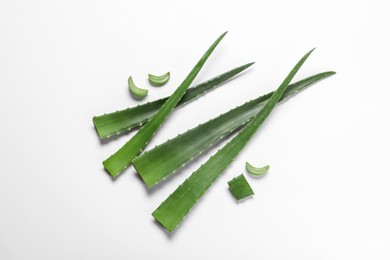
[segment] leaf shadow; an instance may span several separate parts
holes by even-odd
[[[226,188],[226,189],[230,195],[233,200],[234,200],[235,204],[240,204],[246,201],[254,199],[255,198],[253,198],[255,194],[249,196],[243,199],[239,200],[236,199],[232,193],[229,188]]]
[[[268,175],[268,171],[267,173],[260,175],[254,175],[249,173],[247,174],[250,178],[258,180],[260,180],[264,178]]]
[[[131,167],[127,167],[125,170],[118,175],[114,177],[115,176],[112,176],[103,166],[103,171],[108,178],[110,179],[112,183],[116,182],[117,180],[121,178],[121,176],[126,175],[126,171],[127,171],[129,170],[127,169]]]
[[[99,141],[101,145],[105,145],[112,141],[114,141],[119,139],[130,134],[139,130],[141,126],[136,126],[128,130],[124,131],[118,134],[115,134],[111,136],[108,138],[100,139],[98,136]],[[96,129],[94,126],[93,128],[95,131],[96,133]]]
[[[172,240],[176,235],[177,230],[176,230],[172,232],[170,232],[163,227],[156,219],[153,219],[152,221],[161,231],[162,229],[162,231],[169,240]]]

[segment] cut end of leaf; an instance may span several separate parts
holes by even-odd
[[[269,165],[262,167],[257,167],[253,166],[247,162],[246,163],[246,169],[248,172],[249,173],[256,176],[260,176],[265,175],[268,171],[270,167]]]
[[[152,214],[152,215],[158,223],[162,226],[168,231],[171,233],[176,229],[178,225],[177,224],[175,221],[172,221],[168,218],[163,217],[165,216],[160,216],[159,211],[157,208]]]
[[[156,181],[156,177],[158,176],[153,176],[153,174],[147,174],[150,172],[146,172],[146,174],[142,174],[145,173],[139,169],[141,168],[142,170],[142,160],[139,166],[139,158],[141,157],[136,157],[132,162],[132,164],[134,168],[143,181],[147,187],[148,189],[152,187],[156,184],[158,183],[158,178]]]
[[[92,118],[93,124],[98,135],[99,139],[106,138],[104,135],[105,134],[101,132],[99,126],[98,128],[99,122],[99,117],[97,116],[95,116]]]
[[[115,177],[119,175],[119,173],[123,171],[123,169],[122,167],[118,167],[118,164],[111,162],[113,161],[109,159],[112,157],[110,157],[102,163],[106,171],[113,177]]]

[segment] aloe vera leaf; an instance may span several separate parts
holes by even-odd
[[[246,179],[243,174],[240,175],[234,178],[228,182],[229,189],[237,201],[244,199],[250,196],[254,195],[254,193],[250,185]]]
[[[131,130],[132,128],[144,125],[161,107],[169,97],[166,97],[161,99],[154,101],[145,104],[111,113],[93,117],[93,122],[100,139],[108,138],[115,134],[119,134]],[[254,64],[254,62],[237,67],[202,83],[188,89],[176,107],[182,106],[214,89],[218,86],[240,73]]]
[[[145,98],[148,94],[148,90],[137,87],[134,83],[131,76],[128,79],[128,86],[131,93],[136,99],[141,99]]]
[[[248,172],[249,173],[256,176],[260,176],[266,174],[268,171],[270,167],[269,165],[262,167],[256,167],[252,165],[247,162],[246,163],[246,169]]]
[[[152,74],[148,74],[148,78],[150,83],[155,86],[161,86],[165,84],[169,81],[170,77],[170,72],[168,72],[163,75],[159,76],[157,76]]]
[[[267,94],[250,101],[200,125],[187,131],[164,143],[159,145],[135,158],[132,163],[138,173],[149,188],[153,186],[175,172],[179,168],[183,167],[186,163],[202,153],[206,149],[219,140],[247,123],[253,116],[257,114],[267,100],[272,96],[273,92]],[[294,95],[313,84],[336,73],[333,72],[324,72],[304,79],[288,86],[279,102]]]
[[[178,103],[207,60],[208,58],[226,34],[228,32],[225,32],[213,43],[180,85],[164,104],[148,122],[123,146],[115,153],[103,162],[105,169],[114,177],[123,171],[132,161],[144,148],[155,133],[167,118],[174,108]]]
[[[249,141],[256,131],[266,119],[273,109],[295,75],[314,49],[301,58],[301,59],[294,67],[279,87],[262,108],[244,128],[229,142],[215,154],[209,158],[206,162],[187,179],[151,214],[165,229],[171,232],[180,224],[186,215],[207,190],[229,165]]]

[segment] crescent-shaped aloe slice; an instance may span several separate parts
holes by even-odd
[[[248,172],[249,173],[256,176],[260,176],[265,174],[267,173],[269,169],[269,165],[262,167],[257,167],[253,166],[247,162],[246,163],[246,169]]]
[[[141,99],[145,98],[148,94],[148,90],[137,87],[134,83],[131,76],[128,79],[128,86],[131,93],[136,99]]]
[[[148,78],[150,83],[155,86],[161,86],[165,84],[169,81],[170,77],[170,72],[168,72],[163,75],[159,76],[157,76],[152,74],[148,74]]]
[[[304,56],[294,67],[279,87],[263,107],[243,129],[229,142],[197,170],[176,189],[152,214],[155,219],[166,229],[171,232],[178,226],[187,214],[196,203],[213,183],[231,163],[249,141],[271,112],[295,75],[314,49]]]
[[[186,163],[202,153],[206,149],[219,140],[247,123],[252,117],[258,113],[268,99],[272,96],[272,92],[252,100],[198,126],[164,143],[159,145],[135,158],[132,163],[135,168],[147,186],[151,187],[175,172],[179,168],[183,167]],[[279,102],[292,96],[313,84],[336,73],[333,72],[324,72],[304,79],[288,86]]]
[[[228,182],[229,189],[237,201],[244,199],[250,196],[254,195],[254,193],[250,185],[246,179],[243,174],[240,175],[234,178]]]
[[[132,161],[144,148],[155,133],[163,123],[182,98],[189,86],[195,78],[213,51],[226,34],[228,32],[225,32],[213,43],[202,57],[181,84],[152,118],[123,146],[115,153],[103,162],[105,169],[114,177],[123,171]]]
[[[161,99],[144,104],[111,113],[93,117],[93,122],[100,139],[108,138],[116,134],[120,134],[130,130],[133,128],[144,125],[161,107],[166,102],[169,97],[166,97]],[[176,107],[178,107],[186,104],[214,89],[218,86],[227,81],[254,64],[253,62],[235,68],[202,83],[188,89]]]

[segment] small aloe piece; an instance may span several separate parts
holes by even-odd
[[[144,104],[111,113],[93,117],[93,122],[100,139],[108,138],[113,135],[122,133],[130,130],[133,128],[144,125],[161,107],[169,97],[167,97]],[[238,74],[253,65],[253,62],[235,68],[188,89],[176,107],[184,105],[210,91]]]
[[[240,175],[234,178],[228,182],[229,189],[237,201],[241,200],[250,196],[254,195],[254,193],[251,187],[246,179],[243,174]]]
[[[128,86],[131,93],[136,99],[141,99],[145,98],[148,94],[148,90],[137,87],[134,83],[131,76],[128,79]]]
[[[226,34],[228,32],[225,32],[213,43],[180,85],[153,117],[123,146],[115,153],[103,162],[105,169],[114,177],[123,171],[132,161],[144,148],[155,133],[163,123],[182,98],[189,86],[195,78],[211,54]]]
[[[159,76],[148,74],[148,78],[151,84],[155,86],[161,86],[165,84],[169,81],[170,77],[170,72],[168,72],[163,75]]]
[[[273,92],[259,97],[233,109],[190,130],[164,143],[159,145],[135,158],[132,163],[135,168],[147,186],[151,187],[164,179],[186,164],[186,163],[202,153],[206,149],[219,140],[244,125],[255,115],[260,111],[266,101],[272,96]],[[336,73],[333,72],[324,72],[304,79],[288,86],[279,102],[294,95],[313,84]]]
[[[292,79],[309,56],[314,49],[301,58],[301,59],[294,67],[279,87],[263,107],[243,129],[228,143],[208,160],[176,189],[151,215],[166,229],[171,232],[178,226],[191,209],[213,183],[231,163],[249,141],[271,112],[285,91]]]
[[[269,165],[262,167],[255,167],[250,164],[247,161],[246,164],[246,170],[251,174],[256,176],[260,176],[266,174],[268,171],[270,166]]]

